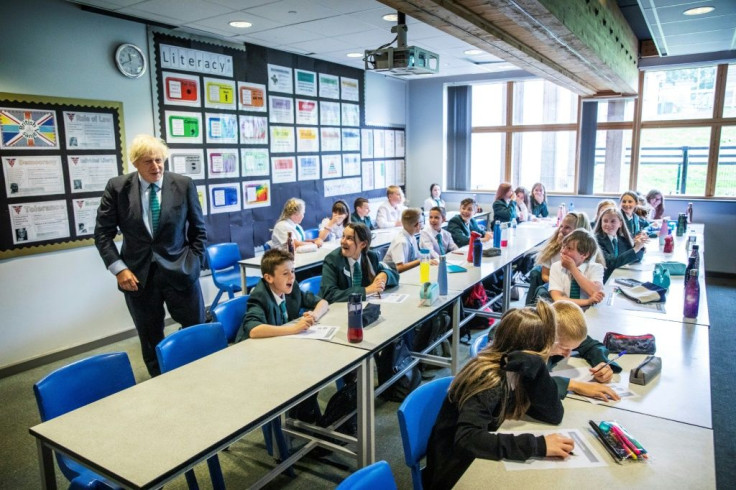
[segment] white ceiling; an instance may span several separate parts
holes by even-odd
[[[395,11],[374,0],[67,0],[73,3],[86,5],[118,14],[175,26],[179,30],[238,43],[246,42],[364,69],[362,58],[348,58],[347,53],[355,52],[362,53],[367,49],[375,49],[393,40],[396,35],[389,31],[395,22],[386,22],[382,17]],[[418,46],[440,55],[440,76],[486,73],[514,69],[514,66],[486,53],[474,56],[465,55],[464,51],[477,48],[433,27],[407,17],[407,44]],[[252,23],[252,27],[245,29],[232,28],[228,23],[235,20],[242,20]],[[419,75],[411,78],[424,77],[429,75]]]

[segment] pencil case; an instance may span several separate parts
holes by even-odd
[[[680,262],[672,261],[662,261],[655,265],[668,270],[670,276],[684,276],[686,269],[686,264]]]
[[[379,317],[381,313],[381,308],[379,304],[371,303],[367,303],[362,310],[362,318],[363,326],[366,327],[375,322]]]
[[[656,344],[654,335],[650,334],[638,335],[626,335],[613,332],[607,332],[603,342],[606,348],[611,352],[617,353],[625,351],[629,354],[654,354],[656,351]]]
[[[485,257],[493,257],[501,255],[501,249],[496,247],[490,247],[483,250],[482,255]]]
[[[439,287],[437,282],[425,282],[422,286],[419,293],[421,301],[421,305],[426,306],[430,306],[438,299],[439,295]]]
[[[638,366],[630,371],[629,382],[640,385],[645,385],[658,375],[660,374],[662,365],[660,357],[650,355]]]

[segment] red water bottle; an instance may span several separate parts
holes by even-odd
[[[476,231],[472,231],[470,236],[470,240],[468,246],[467,262],[472,263],[473,263],[474,249],[473,250],[475,240],[479,239],[481,235],[477,232]]]
[[[674,249],[674,240],[672,236],[673,235],[667,235],[665,238],[663,252],[666,253],[673,253]]]

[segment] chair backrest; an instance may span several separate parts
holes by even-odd
[[[210,311],[214,317],[214,321],[221,323],[223,327],[228,342],[232,342],[235,338],[242,322],[246,312],[249,295],[242,295],[217,305]]]
[[[313,240],[319,237],[319,229],[317,228],[310,228],[304,230],[305,238],[307,240]]]
[[[118,392],[135,385],[135,380],[127,352],[114,352],[94,356],[80,360],[55,370],[36,383],[33,388],[42,421],[46,421]]]
[[[156,347],[156,353],[161,371],[163,373],[170,371],[227,347],[227,339],[222,324],[218,323],[207,323],[191,326],[175,332],[164,338]]]
[[[238,267],[238,263],[241,258],[240,250],[236,243],[229,242],[210,245],[206,248],[208,263],[214,279],[217,272],[226,269],[230,269],[233,267]]]
[[[453,377],[451,376],[433,380],[417,388],[409,394],[398,409],[398,417],[406,464],[411,468],[413,484],[414,489],[422,489],[420,462],[426,453],[427,444],[441,407]]]
[[[305,279],[299,282],[299,287],[302,292],[310,292],[316,295],[318,294],[321,286],[321,282],[322,276],[320,275]]]
[[[397,488],[390,466],[386,461],[379,461],[355,472],[338,485],[337,490],[371,490],[375,489],[386,490],[396,490]]]
[[[479,351],[488,345],[488,336],[489,335],[485,334],[478,337],[471,343],[470,350],[470,357],[476,357]]]

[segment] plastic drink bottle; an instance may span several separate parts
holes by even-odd
[[[430,278],[430,259],[429,250],[425,249],[420,249],[420,282],[422,283],[429,282]]]
[[[348,309],[348,330],[347,335],[349,343],[357,343],[362,342],[363,338],[362,306],[362,295],[359,293],[353,293],[349,296],[347,305]]]

